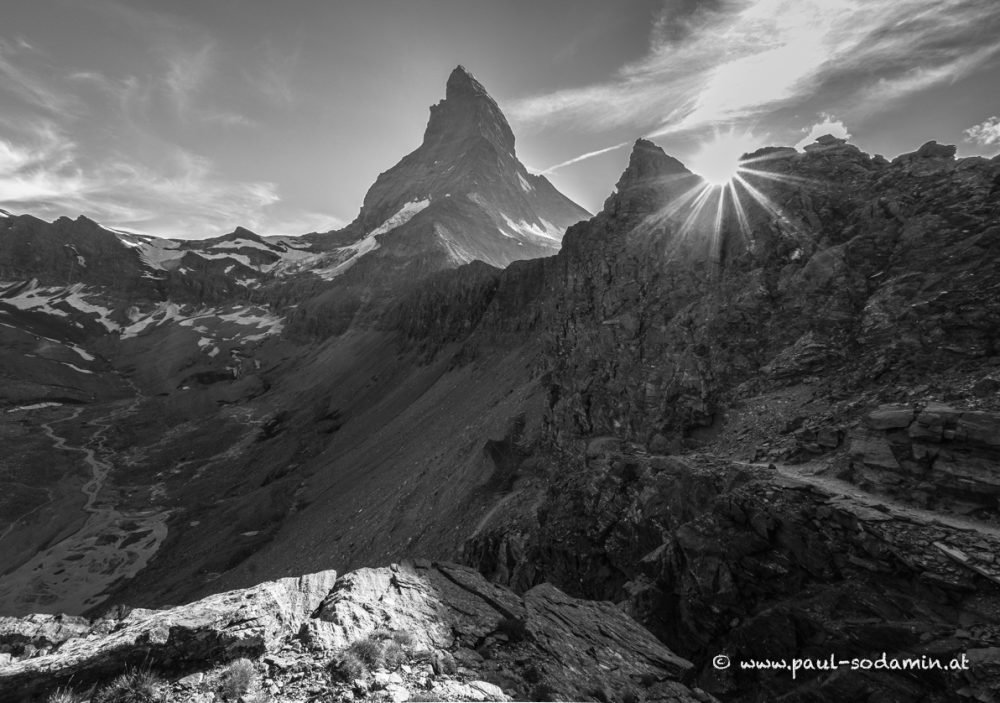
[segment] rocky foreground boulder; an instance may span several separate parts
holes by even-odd
[[[46,700],[55,691],[69,689],[99,701],[111,680],[125,671],[131,686],[142,685],[165,701],[253,700],[258,701],[419,700],[652,700],[685,703],[716,700],[679,682],[693,667],[611,603],[573,599],[547,583],[519,594],[491,583],[470,568],[445,563],[415,562],[355,571],[338,577],[334,570],[260,584],[253,588],[213,595],[190,604],[162,610],[122,610],[90,622],[57,616],[0,619],[0,701]]]

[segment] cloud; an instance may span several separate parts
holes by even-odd
[[[627,126],[657,136],[750,120],[766,112],[824,95],[830,108],[841,114],[889,107],[891,103],[915,91],[959,78],[1000,55],[1000,6],[993,0],[731,0],[700,10],[690,2],[670,2],[656,20],[649,50],[643,59],[621,67],[611,80],[522,98],[506,106],[510,116],[523,125],[570,124],[588,131]]]
[[[111,157],[92,163],[82,157],[76,144],[53,122],[40,122],[20,139],[0,138],[0,203],[4,209],[29,212],[44,217],[85,214],[106,224],[174,237],[209,236],[230,230],[239,224],[264,231],[283,219],[294,223],[294,217],[280,211],[280,198],[275,184],[263,181],[232,181],[220,175],[209,160],[177,147],[161,151],[155,168],[121,157]],[[310,213],[302,218],[310,225],[319,224],[319,216]]]
[[[583,154],[557,164],[539,172],[539,175],[546,175],[570,165],[613,151],[629,146],[632,143],[627,141],[612,146],[600,149]]]
[[[1000,144],[1000,116],[993,116],[963,131],[967,140],[973,142],[984,145],[989,145]]]
[[[44,56],[33,47],[22,40],[12,44],[0,37],[0,95],[6,92],[21,102],[49,113],[67,114],[79,107],[72,95],[67,95],[52,87],[46,79],[40,74],[48,68]],[[32,68],[26,68],[27,63],[33,64]]]
[[[301,52],[299,47],[289,51],[278,48],[271,41],[265,41],[263,45],[262,59],[259,69],[254,72],[247,72],[246,77],[250,84],[269,102],[279,107],[291,107],[295,101],[295,95],[292,87]]]
[[[41,121],[29,127],[30,135],[19,141],[0,139],[0,202],[20,202],[66,196],[75,197],[84,190],[83,179],[73,164],[77,147],[52,121]]]
[[[305,212],[283,215],[275,212],[258,225],[258,233],[278,235],[297,235],[315,232],[326,232],[342,228],[347,224],[343,219],[324,213]]]
[[[178,111],[183,115],[190,113],[192,102],[205,83],[211,72],[215,51],[214,43],[207,42],[198,47],[170,44],[162,50],[166,67],[163,79],[167,89]]]
[[[835,118],[834,116],[826,114],[820,114],[822,121],[814,124],[806,130],[806,135],[799,142],[795,144],[796,148],[801,150],[804,146],[814,143],[817,138],[828,134],[841,139],[850,139],[851,135],[843,121]]]
[[[266,227],[270,221],[296,215],[283,206],[275,183],[225,175],[211,161],[179,146],[178,141],[196,142],[204,125],[254,126],[243,114],[217,102],[211,83],[217,76],[218,51],[212,37],[162,16],[96,0],[93,7],[111,12],[144,41],[149,53],[137,56],[127,67],[130,74],[113,74],[80,64],[67,71],[34,46],[0,40],[0,100],[5,108],[0,114],[0,202],[5,209],[28,212],[51,219],[59,216],[84,214],[107,224],[172,236],[208,236],[233,229],[237,224]]]
[[[218,96],[232,85],[221,65],[225,63],[225,54],[214,35],[201,26],[163,12],[123,4],[114,0],[90,0],[87,8],[101,14],[144,42],[148,52],[147,61],[139,63],[133,75],[113,80],[94,71],[77,71],[69,76],[76,81],[92,81],[121,99],[141,99],[143,112],[166,104],[174,117],[186,124],[214,124],[228,126],[255,126],[255,122],[241,112],[223,107]]]

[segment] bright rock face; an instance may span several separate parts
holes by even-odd
[[[163,673],[172,681],[160,684],[167,701],[189,701],[197,689],[211,690],[213,665],[240,657],[258,660],[284,692],[280,700],[298,702],[323,691],[337,698],[358,685],[353,681],[336,682],[325,670],[354,643],[383,634],[406,633],[403,662],[359,676],[374,689],[435,696],[435,700],[507,700],[538,696],[539,691],[578,701],[598,691],[618,697],[644,688],[648,695],[681,703],[715,700],[676,682],[691,667],[613,605],[572,599],[550,585],[538,586],[521,596],[494,585],[467,567],[444,563],[417,562],[356,571],[338,577],[334,570],[264,583],[249,589],[217,594],[189,604],[164,610],[137,610],[88,623],[80,619],[0,618],[0,645],[16,652],[0,671],[0,701],[20,701],[67,684],[80,688],[109,679],[132,664]]]

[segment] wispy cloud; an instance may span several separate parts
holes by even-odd
[[[0,206],[9,211],[28,212],[43,217],[84,214],[107,224],[168,236],[195,237],[212,236],[241,224],[265,233],[304,233],[335,219],[315,213],[296,213],[283,206],[274,182],[231,179],[218,172],[210,160],[168,143],[157,143],[150,164],[115,150],[90,158],[59,124],[50,119],[39,118],[25,122],[0,119]],[[110,83],[100,78],[93,81],[108,89],[119,88],[127,95],[128,84]],[[303,229],[285,229],[286,222],[291,227],[301,222]]]
[[[244,114],[223,107],[213,97],[212,84],[222,80],[218,70],[219,54],[216,41],[210,37],[191,37],[189,33],[178,35],[166,33],[157,36],[155,52],[159,57],[162,66],[161,83],[166,97],[178,118],[185,122],[217,124],[228,126],[252,126],[256,123]]]
[[[283,50],[270,41],[264,40],[261,63],[258,71],[247,71],[246,76],[249,83],[271,103],[279,107],[289,107],[295,103],[295,94],[293,89],[295,74],[300,58],[300,48],[296,47],[290,50]]]
[[[76,145],[53,122],[44,120],[32,124],[23,138],[18,140],[0,139],[0,201],[12,203],[41,200],[54,197],[76,197],[85,190],[84,181],[74,162],[76,155]]]
[[[163,50],[166,69],[163,79],[168,92],[179,112],[185,116],[191,112],[192,104],[198,92],[203,88],[211,71],[215,52],[214,43],[209,41],[195,47],[177,45],[171,42]]]
[[[989,145],[1000,144],[1000,117],[993,116],[963,131],[967,140],[973,142],[984,145]]]
[[[254,126],[254,121],[240,112],[222,106],[216,96],[220,87],[231,86],[220,66],[225,53],[214,36],[202,27],[166,13],[110,0],[91,0],[90,7],[112,21],[123,25],[147,44],[147,50],[154,63],[141,74],[137,73],[124,80],[119,79],[106,87],[117,93],[127,88],[131,97],[136,97],[140,87],[147,107],[152,100],[160,101],[170,108],[174,117],[186,123],[218,124],[228,126]],[[75,72],[74,77],[95,77],[95,72]]]
[[[523,124],[569,123],[587,131],[627,126],[654,136],[746,121],[779,107],[801,104],[823,93],[828,104],[817,107],[842,113],[885,108],[903,96],[942,82],[954,81],[1000,55],[1000,5],[991,0],[735,0],[716,3],[707,11],[678,13],[683,3],[670,3],[657,20],[648,54],[642,60],[622,67],[610,81],[523,98],[507,106],[514,119]]]
[[[176,147],[165,155],[159,169],[121,158],[106,160],[88,168],[82,166],[75,144],[50,122],[35,127],[33,136],[21,143],[0,138],[0,201],[5,209],[30,212],[43,216],[86,214],[109,224],[174,236],[209,236],[239,224],[265,228],[276,215],[272,211],[280,201],[276,186],[269,182],[231,181],[220,176],[208,160]]]
[[[104,13],[108,21],[143,41],[146,49],[121,72],[113,73],[114,63],[100,67],[77,65],[70,71],[27,40],[0,41],[0,147],[0,208],[48,217],[83,214],[111,225],[170,236],[191,237],[212,236],[241,224],[265,232],[298,233],[337,220],[317,212],[299,212],[282,202],[276,183],[224,173],[210,160],[180,145],[199,142],[212,126],[256,126],[235,105],[248,95],[238,67],[226,66],[229,81],[220,69],[223,53],[214,37],[204,31],[161,14],[107,0],[96,0],[89,8]],[[216,85],[233,89],[224,101]],[[301,223],[306,230],[284,229]]]
[[[39,108],[50,114],[55,113],[67,114],[78,106],[72,95],[67,95],[52,87],[43,74],[46,62],[43,54],[22,39],[15,42],[9,42],[0,37],[0,95],[6,92],[14,98],[35,108]]]

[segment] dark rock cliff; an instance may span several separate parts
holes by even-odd
[[[996,485],[1000,311],[1000,159],[954,159],[954,149],[931,143],[890,163],[842,141],[824,137],[803,152],[771,148],[745,156],[740,177],[723,202],[706,195],[702,213],[682,206],[698,199],[698,180],[648,142],[639,141],[617,189],[598,216],[568,230],[560,255],[506,269],[476,334],[511,344],[524,333],[540,335],[544,349],[535,363],[548,396],[541,443],[521,447],[514,474],[547,465],[546,490],[519,489],[466,544],[464,559],[492,577],[521,589],[549,579],[574,594],[620,601],[672,647],[698,663],[700,684],[727,700],[956,700],[955,695],[990,698],[1000,690],[994,669],[1000,621]],[[897,657],[968,655],[975,662],[970,672],[917,675],[841,671],[805,677],[715,670],[708,660],[719,651],[732,657],[861,656],[886,651]],[[808,465],[740,466],[733,458],[761,458]],[[940,516],[919,508],[953,508],[974,518]],[[871,413],[882,403],[910,401]]]

